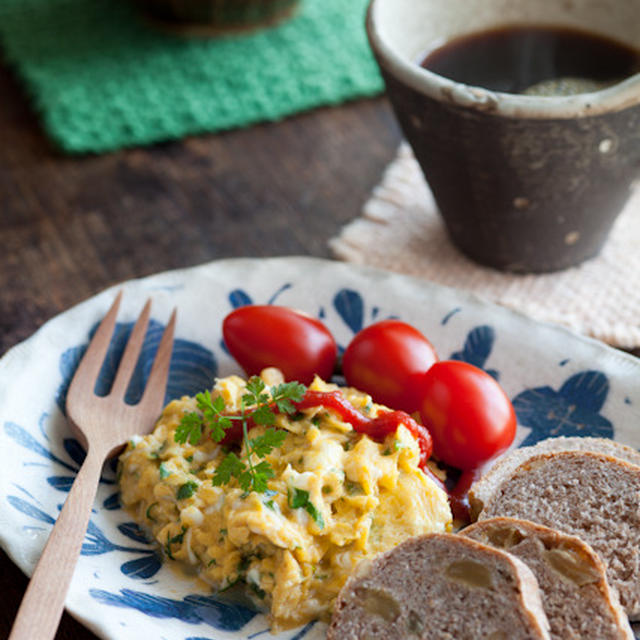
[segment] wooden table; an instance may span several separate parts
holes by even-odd
[[[45,139],[22,91],[8,69],[0,64],[0,354],[37,330],[46,320],[117,282],[168,269],[190,266],[221,258],[247,256],[307,255],[330,258],[327,240],[356,215],[393,156],[401,136],[386,100],[382,98],[314,111],[278,123],[99,156],[67,157],[58,154]],[[3,595],[0,619],[0,638],[7,637],[27,582],[20,570],[0,551],[0,591]],[[65,613],[57,638],[80,640],[96,637]]]

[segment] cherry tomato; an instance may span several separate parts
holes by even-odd
[[[342,369],[348,384],[370,394],[374,401],[395,409],[400,409],[410,413],[418,409],[415,384],[438,358],[434,347],[419,331],[410,325],[401,321],[392,319],[375,323],[358,332],[344,352],[342,362]]]
[[[467,363],[458,361],[440,361],[432,366],[423,376],[419,386],[421,395],[420,413],[423,423],[431,433],[435,455],[452,466],[462,469],[474,469],[506,450],[513,441],[516,430],[516,416],[510,400],[495,379],[481,369]]]
[[[269,305],[250,305],[239,308],[227,315],[223,322],[223,333],[224,341],[229,351],[248,375],[258,375],[264,367],[274,366],[282,371],[286,380],[296,380],[304,384],[312,382],[315,373],[327,380],[332,375],[337,355],[337,347],[334,338],[325,326],[318,320],[301,312],[286,307]]]

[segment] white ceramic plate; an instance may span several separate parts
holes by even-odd
[[[520,420],[516,444],[530,443],[552,435],[594,435],[610,437],[638,448],[640,444],[640,360],[558,327],[541,324],[461,292],[398,275],[335,262],[303,258],[280,258],[265,260],[231,260],[150,276],[106,291],[51,320],[30,339],[10,350],[0,362],[0,543],[22,570],[30,575],[84,454],[71,434],[62,410],[66,386],[93,329],[110,305],[118,288],[125,291],[116,340],[111,349],[114,360],[146,297],[153,296],[153,320],[144,359],[148,363],[173,306],[179,307],[179,319],[168,395],[174,397],[210,386],[214,377],[240,371],[221,346],[221,320],[234,307],[248,303],[275,303],[303,309],[326,322],[343,348],[358,329],[376,320],[394,315],[415,325],[430,338],[442,358],[464,359],[493,373],[500,381],[515,405]],[[271,638],[265,617],[242,607],[220,602],[197,585],[161,564],[160,557],[118,505],[113,466],[106,466],[79,563],[67,599],[68,610],[100,637],[120,640],[144,637],[180,640]],[[324,638],[325,626],[319,623],[277,635],[286,640]],[[140,368],[137,386],[142,386],[147,371]]]

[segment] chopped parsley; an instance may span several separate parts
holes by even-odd
[[[308,491],[295,488],[288,488],[288,504],[291,509],[302,508],[308,513],[320,529],[324,528],[324,521],[322,515],[309,499],[309,493]]]
[[[351,481],[346,479],[345,484],[345,488],[349,496],[350,495],[362,495],[364,492],[362,485],[358,482]]]
[[[157,522],[156,518],[154,518],[151,514],[153,508],[158,505],[158,502],[152,502],[154,503],[150,504],[146,511],[146,518],[151,521],[153,522]]]
[[[173,537],[168,537],[165,547],[165,550],[168,557],[173,560],[174,558],[172,552],[171,545],[177,543],[182,545],[183,540],[187,527],[182,526],[181,532]]]
[[[194,494],[198,487],[198,483],[193,481],[188,481],[180,486],[177,492],[177,499],[182,500],[190,498]]]
[[[249,586],[254,593],[255,593],[258,598],[263,599],[266,597],[266,593],[259,585],[252,582],[251,583],[250,581]]]
[[[226,586],[220,589],[219,589],[217,593],[223,593],[230,590],[231,589],[235,586],[240,583],[244,583],[245,581],[243,576],[238,576],[237,578],[228,582]]]
[[[162,444],[161,444],[159,448],[149,454],[149,458],[153,459],[157,459],[164,453],[168,446],[168,441],[164,440]]]

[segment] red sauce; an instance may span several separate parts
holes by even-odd
[[[427,464],[432,452],[432,441],[428,430],[403,411],[385,411],[372,419],[355,409],[339,390],[326,392],[307,390],[302,400],[293,404],[299,410],[322,407],[337,414],[342,420],[350,424],[356,432],[364,434],[380,443],[390,434],[395,432],[400,424],[404,425],[417,441],[420,448],[420,458],[419,465],[423,472],[428,476],[441,488],[446,491],[444,483],[430,471]],[[484,467],[463,471],[455,485],[448,493],[453,518],[463,523],[470,523],[470,507],[468,497],[468,492],[471,486],[482,474]],[[226,445],[240,442],[242,438],[242,423],[234,420],[232,426],[227,430],[221,443]],[[247,418],[247,428],[251,430],[255,425],[252,419]],[[272,410],[278,414],[278,408],[273,406]]]
[[[298,410],[302,410],[321,406],[339,415],[342,420],[350,424],[356,432],[365,434],[376,441],[381,442],[390,434],[395,432],[400,424],[404,425],[418,442],[420,449],[420,468],[427,473],[442,486],[441,482],[428,471],[426,464],[432,452],[432,441],[428,430],[403,411],[386,411],[373,418],[369,418],[355,409],[348,401],[340,391],[323,392],[319,391],[307,390],[302,400],[294,404]],[[229,444],[239,442],[242,438],[242,426],[240,421],[234,421],[231,427],[227,430],[221,444]],[[249,417],[246,427],[251,428],[255,425]],[[272,410],[277,413],[278,409],[274,406]]]
[[[402,411],[389,411],[381,413],[376,418],[369,418],[355,409],[339,391],[326,392],[312,391],[308,390],[302,400],[295,405],[300,409],[322,406],[335,412],[346,422],[350,423],[356,432],[365,434],[374,440],[380,442],[384,440],[389,434],[394,433],[399,425],[403,425],[413,436],[419,444],[420,450],[420,467],[425,470],[427,461],[430,457],[432,452],[432,442],[431,437],[427,429],[418,423],[408,414]]]
[[[469,523],[471,519],[470,516],[470,505],[468,496],[468,492],[471,486],[483,473],[484,467],[463,471],[453,489],[449,491],[449,502],[454,519],[462,521],[462,523]]]

